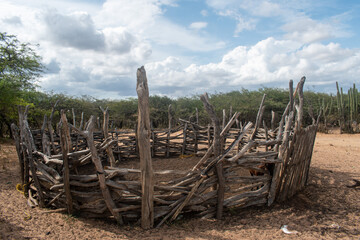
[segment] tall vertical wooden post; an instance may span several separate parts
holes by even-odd
[[[213,152],[215,157],[219,156],[221,153],[221,143],[223,140],[220,136],[220,121],[218,117],[216,115],[215,111],[213,107],[209,102],[208,96],[206,92],[205,94],[200,97],[200,98],[204,105],[204,107],[210,117],[211,118],[214,129],[213,148]],[[221,219],[222,217],[223,211],[223,207],[225,188],[225,180],[222,163],[218,163],[216,166],[216,171],[218,178],[217,201],[217,211],[216,215],[217,219]]]
[[[64,110],[61,110],[61,124],[62,122],[60,129],[60,140],[63,158],[63,172],[64,190],[66,195],[67,209],[68,213],[71,214],[73,213],[73,203],[71,193],[70,185],[69,181],[70,175],[69,163],[68,154],[70,150],[69,147],[69,139],[66,137],[70,134],[69,131],[68,123]]]
[[[76,127],[76,121],[74,108],[72,108],[72,112],[73,122],[73,126]]]
[[[108,108],[107,108],[104,110],[100,105],[100,108],[103,113],[103,127],[104,141],[109,137],[108,126],[109,121],[109,117]],[[106,149],[107,154],[109,158],[110,166],[114,167],[116,165],[115,160],[115,158],[113,154],[112,147],[110,146],[109,145]]]
[[[20,131],[22,141],[25,148],[24,150],[28,153],[23,157],[25,157],[29,160],[24,164],[28,164],[30,168],[31,174],[31,176],[34,182],[35,188],[36,188],[39,200],[39,206],[41,207],[45,207],[44,199],[44,195],[42,191],[41,187],[36,171],[37,170],[35,164],[34,165],[33,151],[36,151],[36,146],[28,123],[27,116],[29,108],[29,105],[27,105],[22,113],[22,109],[23,108],[19,107],[19,117],[22,121],[21,126],[21,133]],[[25,176],[25,184],[29,184],[29,175]],[[28,190],[29,190],[27,185],[27,189],[25,186],[24,190],[26,195]],[[27,172],[24,174],[28,174],[28,169]]]
[[[299,103],[297,107],[296,105],[297,115],[297,117],[295,125],[295,131],[297,131],[301,129],[302,127],[303,111],[304,99],[303,92],[303,88],[306,78],[304,77],[306,76],[302,77],[299,83],[298,92],[299,99]]]
[[[137,127],[139,149],[140,161],[141,178],[142,190],[142,199],[141,222],[141,228],[148,229],[153,227],[154,221],[153,193],[153,174],[151,154],[150,147],[150,138],[151,130],[150,126],[149,105],[149,91],[147,82],[146,73],[143,66],[137,70],[137,85],[136,89],[138,97],[138,129]]]
[[[172,124],[171,126],[172,121],[171,108],[171,103],[168,108],[168,131],[167,136],[166,153],[166,157],[169,157],[170,155],[170,140],[171,132]]]
[[[24,165],[24,159],[22,154],[22,150],[20,142],[20,135],[19,131],[20,131],[18,127],[13,123],[11,125],[11,129],[14,140],[15,140],[15,144],[17,153],[20,166],[20,170],[21,182],[24,186],[25,183],[24,178],[24,170],[25,172]]]
[[[185,155],[187,142],[187,131],[188,123],[185,123],[183,131],[183,141],[182,150],[181,154],[184,155]]]
[[[275,129],[275,113],[272,109],[271,114],[272,117],[271,118],[271,130],[274,131]]]

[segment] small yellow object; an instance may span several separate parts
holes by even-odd
[[[25,185],[24,183],[24,185],[20,184],[17,184],[16,186],[16,190],[21,193],[25,195],[24,189]]]
[[[24,192],[25,190],[25,186],[29,184],[30,183],[26,184],[21,185],[23,184],[17,184],[16,186],[16,190],[21,193],[25,196],[25,192]]]
[[[30,214],[26,212],[24,212],[26,216],[25,215],[24,220],[26,220],[26,221],[31,219],[32,218]]]

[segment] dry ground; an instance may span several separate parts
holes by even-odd
[[[202,220],[198,219],[186,220],[181,220],[172,225],[146,231],[142,230],[138,227],[125,226],[121,227],[112,222],[107,221],[77,218],[59,213],[49,213],[45,210],[37,208],[32,209],[27,206],[25,198],[14,188],[19,181],[18,166],[14,146],[9,143],[2,143],[0,153],[0,239],[342,239],[360,239],[360,188],[348,188],[347,185],[353,184],[352,179],[360,179],[360,135],[318,134],[315,147],[310,171],[309,184],[306,189],[287,202],[274,204],[271,208],[259,207],[232,211],[227,213],[223,220]],[[284,233],[279,229],[283,225],[288,225],[289,230],[296,230],[299,234],[289,235]],[[182,160],[176,163],[183,165]]]

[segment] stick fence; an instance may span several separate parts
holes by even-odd
[[[65,114],[61,114],[59,132],[53,131],[52,118],[44,119],[43,129],[31,131],[27,122],[28,108],[19,108],[19,128],[14,123],[12,127],[21,170],[21,177],[29,206],[34,206],[65,209],[69,213],[87,217],[115,218],[119,224],[140,222],[144,229],[175,221],[180,215],[191,213],[195,216],[204,218],[221,217],[223,212],[231,208],[241,208],[257,205],[270,205],[275,201],[282,201],[291,197],[306,186],[317,127],[317,123],[307,127],[302,127],[303,96],[302,91],[305,79],[301,79],[296,89],[292,92],[292,81],[289,102],[278,125],[272,121],[269,129],[261,119],[266,104],[265,95],[260,105],[258,115],[255,123],[238,124],[239,113],[234,113],[228,122],[219,127],[220,121],[212,116],[213,126],[201,126],[197,123],[181,119],[179,126],[172,126],[169,119],[169,129],[159,130],[151,129],[146,114],[146,94],[140,85],[147,87],[145,70],[138,69],[138,80],[139,113],[143,114],[137,126],[137,130],[108,130],[108,111],[103,109],[104,118],[101,131],[95,129],[97,120],[93,115],[83,127],[68,123]],[[190,156],[199,156],[199,162],[192,168],[185,171],[175,169],[152,171],[151,157],[164,157],[168,158]],[[132,169],[121,167],[122,161],[134,161],[141,158],[141,169]],[[156,176],[169,176],[167,181],[155,181]],[[208,103],[204,96],[204,106]],[[221,129],[214,132],[214,127]]]

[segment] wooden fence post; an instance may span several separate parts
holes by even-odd
[[[168,108],[168,131],[167,136],[166,153],[166,157],[169,157],[170,155],[170,141],[171,129],[172,125],[171,124],[172,120],[171,109],[171,103]]]
[[[49,139],[45,131],[45,129],[47,125],[47,116],[45,113],[43,123],[41,130],[42,144],[42,152],[46,154],[48,156],[52,155],[51,154],[50,150],[50,146]]]
[[[68,154],[70,150],[69,148],[69,144],[67,136],[70,134],[69,131],[68,123],[64,110],[61,110],[61,124],[62,122],[60,129],[60,140],[62,152],[63,160],[63,173],[64,189],[66,196],[67,208],[68,214],[72,214],[73,210],[73,206],[71,193],[70,184],[70,176],[69,163]]]
[[[208,124],[207,133],[207,135],[208,139],[207,137],[208,143],[208,147],[209,149],[212,143],[211,142],[211,126],[212,125]]]
[[[139,150],[138,135],[137,129],[138,127],[138,122],[136,122],[135,125],[135,150],[136,154],[135,154],[138,158],[139,156]],[[118,134],[116,134],[116,139],[119,139]],[[120,152],[120,148],[118,144],[118,151]],[[120,153],[119,154],[119,160],[120,158]]]
[[[220,122],[218,117],[216,116],[215,111],[213,107],[209,102],[207,93],[203,94],[200,98],[204,105],[204,107],[208,113],[212,121],[213,126],[214,128],[213,149],[214,157],[219,157],[222,150],[221,147],[222,139],[220,139]],[[221,162],[216,165],[216,172],[218,177],[217,206],[217,210],[216,215],[217,219],[222,219],[225,188],[225,179],[223,171],[223,166],[222,162]]]
[[[76,127],[76,120],[74,108],[72,108],[72,112],[73,122],[73,127]]]
[[[21,145],[20,142],[20,138],[19,129],[13,122],[11,125],[11,129],[12,133],[15,143],[17,153],[19,161],[20,166],[20,170],[21,182],[24,186],[25,183],[24,178],[24,171],[25,173],[24,164],[24,159],[22,153]]]
[[[52,110],[48,123],[48,129],[50,137],[52,152],[53,150],[53,154],[56,154],[57,152],[56,145],[55,147],[54,140],[54,132],[53,134],[54,130],[52,124],[53,117],[55,112],[56,107],[60,101],[61,100],[57,100],[52,108]]]
[[[192,126],[194,133],[194,154],[197,154],[198,148],[198,131],[197,126],[196,128],[193,124]]]
[[[275,131],[275,113],[272,109],[271,114],[271,130],[274,131]]]
[[[137,70],[137,85],[136,89],[138,97],[138,137],[140,160],[141,179],[142,189],[142,197],[141,220],[141,227],[145,229],[152,228],[154,223],[154,217],[153,194],[154,189],[153,178],[153,174],[151,154],[150,147],[150,138],[151,130],[150,126],[149,105],[149,91],[147,82],[146,73],[143,66]]]
[[[185,123],[183,131],[183,141],[182,150],[181,154],[184,155],[185,155],[186,148],[187,142],[187,131],[188,123]]]
[[[29,105],[27,105],[24,111],[25,112],[22,112],[22,108],[19,109],[19,117],[22,121],[21,126],[21,137],[22,141],[25,145],[25,146],[28,156],[23,156],[29,159],[25,164],[29,164],[31,173],[31,176],[34,181],[34,184],[37,190],[37,192],[39,199],[39,206],[41,207],[45,207],[44,198],[44,197],[40,183],[36,174],[36,168],[34,163],[33,152],[34,151],[36,151],[36,148],[32,134],[28,124],[27,115],[29,107]],[[25,175],[25,184],[28,184],[29,180],[29,176]],[[24,188],[24,190],[25,194],[27,190],[30,196],[30,192],[28,186]],[[28,174],[28,171],[24,174]]]
[[[108,126],[109,121],[109,117],[108,108],[107,108],[104,110],[100,105],[100,108],[103,113],[104,118],[103,119],[103,127],[104,141],[109,137]],[[109,145],[106,149],[107,154],[109,158],[110,164],[110,166],[114,167],[115,165],[115,157],[114,157],[111,145]]]
[[[19,120],[20,138],[20,143],[21,141],[20,147],[22,155],[22,159],[24,160],[24,180],[23,185],[24,183],[24,189],[25,195],[27,195],[29,187],[30,176],[29,173],[29,159],[26,153],[26,148],[25,144],[23,144],[25,141],[24,131],[23,128],[24,116],[24,112],[23,107],[19,106],[18,108]]]

